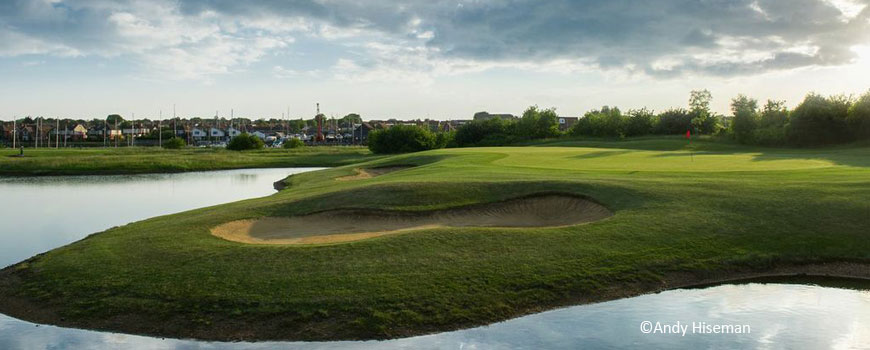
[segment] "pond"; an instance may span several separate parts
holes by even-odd
[[[831,288],[828,280],[765,280],[691,289],[683,289],[594,304],[570,307],[527,316],[483,327],[387,341],[343,342],[284,342],[228,343],[167,339],[39,325],[0,315],[0,349],[404,349],[518,349],[637,348],[764,348],[777,349],[866,348],[870,342],[870,290]],[[144,218],[274,193],[272,183],[290,174],[314,170],[310,168],[291,169],[258,169],[158,175],[0,178],[0,226],[0,265],[4,266],[82,238],[88,234]],[[794,284],[821,281],[822,285]],[[835,281],[835,286],[845,286],[845,282]]]
[[[292,174],[322,169],[318,168],[267,168],[167,174],[89,176],[0,177],[0,260],[0,268],[10,265],[42,252],[79,240],[90,234],[116,226],[156,216],[245,199],[260,197],[275,193],[272,183]]]

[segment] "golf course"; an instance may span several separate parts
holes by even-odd
[[[36,323],[166,337],[214,340],[335,340],[396,338],[478,326],[567,305],[604,301],[680,287],[759,276],[824,275],[870,279],[870,146],[863,143],[821,148],[768,148],[702,139],[687,141],[681,137],[643,137],[623,140],[559,139],[514,147],[449,148],[390,156],[372,156],[361,149],[317,156],[308,163],[272,153],[237,152],[238,164],[251,164],[253,157],[268,157],[270,166],[338,166],[286,178],[284,189],[269,196],[168,215],[115,227],[0,270],[0,313]],[[32,173],[25,165],[7,168],[13,161],[0,159],[3,174]],[[131,163],[123,163],[116,172],[127,173]],[[64,162],[54,169],[77,167]]]

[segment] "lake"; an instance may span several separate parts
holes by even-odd
[[[0,349],[400,349],[567,349],[590,348],[671,348],[867,349],[870,342],[870,291],[777,282],[729,284],[704,288],[675,290],[595,304],[575,306],[527,316],[483,327],[387,341],[345,342],[285,342],[229,343],[167,339],[39,325],[0,315]],[[82,238],[91,233],[145,218],[275,193],[272,183],[294,173],[317,170],[313,168],[258,169],[154,175],[0,178],[0,265],[5,266]],[[714,327],[727,328],[729,334],[712,332]],[[745,332],[735,334],[737,327]]]

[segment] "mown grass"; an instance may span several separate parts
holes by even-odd
[[[292,149],[268,149],[241,152],[207,148],[189,148],[177,150],[170,150],[153,147],[126,147],[122,148],[52,149],[25,149],[23,157],[17,157],[19,150],[0,149],[0,176],[69,175],[124,174],[200,171],[247,168],[286,167],[329,167],[345,165],[367,160],[383,158],[372,154],[364,147],[311,147]]]
[[[345,339],[397,337],[488,323],[560,305],[611,298],[666,287],[671,275],[711,276],[737,271],[766,271],[781,265],[827,262],[870,263],[870,146],[811,150],[749,148],[700,141],[689,150],[682,139],[651,139],[625,142],[570,143],[537,147],[447,149],[393,157],[290,177],[288,189],[271,196],[155,218],[112,229],[13,266],[0,273],[0,292],[11,301],[0,301],[0,310],[26,319],[75,326],[170,336],[216,339]],[[209,234],[209,228],[228,221],[262,216],[291,215],[342,207],[424,210],[500,200],[529,194],[554,191],[587,195],[614,211],[614,216],[599,222],[560,228],[451,228],[429,229],[344,244],[316,246],[258,246],[224,241]],[[418,166],[358,182],[333,180],[354,173],[353,168],[383,166],[391,163]]]

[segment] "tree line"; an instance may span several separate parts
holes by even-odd
[[[870,139],[870,91],[856,98],[843,95],[827,96],[811,93],[792,111],[787,108],[784,101],[769,100],[760,108],[757,100],[741,94],[731,100],[732,116],[717,115],[710,108],[712,94],[707,90],[691,91],[688,108],[673,108],[657,113],[645,108],[622,111],[616,106],[604,106],[586,113],[564,132],[558,129],[558,116],[554,108],[543,109],[536,106],[528,107],[519,119],[496,118],[470,121],[452,132],[437,133],[414,126],[401,126],[372,132],[369,137],[369,148],[376,153],[401,153],[448,147],[499,146],[534,140],[561,137],[593,137],[620,138],[651,135],[666,135],[685,134],[688,130],[694,134],[713,135],[718,138],[733,139],[740,143],[770,146],[816,146],[851,142]]]

